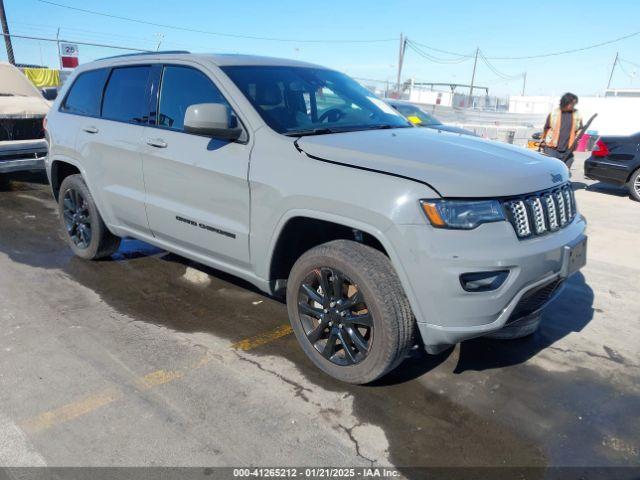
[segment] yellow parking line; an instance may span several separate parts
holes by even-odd
[[[21,423],[22,429],[30,433],[38,432],[87,414],[120,398],[123,394],[119,391],[114,389],[108,389],[80,400],[40,414]]]
[[[183,372],[179,371],[171,371],[160,370],[153,372],[146,375],[137,380],[136,384],[139,389],[144,391],[152,388],[156,386],[168,383],[183,377]]]
[[[293,333],[291,326],[287,324],[276,328],[268,332],[244,339],[231,345],[231,348],[238,350],[247,351],[269,343],[275,340]]]
[[[123,393],[115,388],[109,388],[75,402],[42,413],[19,424],[27,433],[36,433],[66,422],[90,413],[123,397]],[[187,370],[195,370],[208,364],[210,359],[209,355],[205,355],[184,371],[176,370],[159,370],[134,379],[132,383],[141,391],[146,391],[158,386],[172,382],[183,377]],[[244,339],[231,345],[231,348],[244,351],[248,351],[293,333],[290,325],[282,325],[265,333]]]

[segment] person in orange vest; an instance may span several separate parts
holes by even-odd
[[[565,93],[561,98],[559,108],[554,109],[547,117],[542,136],[543,144],[543,152],[547,155],[563,160],[570,169],[573,162],[573,152],[569,150],[573,147],[575,138],[582,126],[582,119],[576,107],[579,98],[573,93]]]

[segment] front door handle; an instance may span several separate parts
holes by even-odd
[[[91,134],[95,134],[99,131],[97,127],[93,126],[86,126],[81,129],[84,131]]]
[[[159,148],[166,148],[168,145],[165,141],[160,138],[148,138],[147,140],[147,144],[154,147]]]

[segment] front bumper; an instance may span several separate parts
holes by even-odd
[[[45,139],[37,139],[33,140],[25,140],[0,142],[0,173],[6,173],[18,171],[39,170],[44,168],[44,160],[47,154],[48,146]]]
[[[507,221],[482,225],[473,231],[438,230],[428,226],[410,225],[399,227],[396,232],[402,245],[409,245],[399,253],[406,280],[408,293],[423,341],[429,351],[438,351],[443,347],[499,330],[514,319],[513,314],[525,315],[519,303],[548,287],[553,289],[544,296],[539,295],[539,302],[530,308],[540,309],[556,296],[566,275],[566,246],[575,244],[585,238],[586,220],[578,214],[571,224],[561,230],[548,235],[521,241],[517,239],[512,226]],[[493,270],[509,270],[509,276],[498,289],[486,292],[466,292],[460,284],[460,274]]]

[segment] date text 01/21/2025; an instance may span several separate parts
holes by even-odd
[[[237,468],[233,470],[233,478],[252,477],[265,478],[269,477],[274,478],[341,478],[345,479],[362,478],[392,478],[400,476],[400,472],[394,468],[343,468],[321,467],[306,468],[292,467],[284,468]]]

